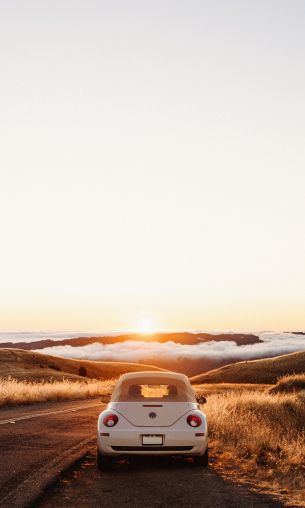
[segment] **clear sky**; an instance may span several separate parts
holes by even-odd
[[[0,329],[49,329],[60,328],[105,329],[132,328],[145,320],[158,328],[249,329],[305,329],[305,2],[301,0],[187,0],[70,1],[66,0],[23,1],[1,0],[0,5],[0,314]]]

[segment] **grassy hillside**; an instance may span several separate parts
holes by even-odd
[[[305,351],[302,352],[292,353],[272,358],[240,362],[232,364],[192,377],[191,382],[195,384],[210,383],[260,383],[271,384],[276,383],[278,378],[287,374],[296,374],[305,373]]]
[[[104,380],[113,378],[127,372],[132,372],[146,370],[163,370],[153,366],[139,364],[119,362],[102,362],[96,361],[68,359],[17,349],[0,349],[0,377],[5,378],[12,377],[17,379],[30,380],[48,380],[53,379],[60,380],[64,378],[72,380],[83,380],[87,377]]]

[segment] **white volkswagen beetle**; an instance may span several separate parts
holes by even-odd
[[[168,372],[149,372],[125,373],[118,380],[107,408],[99,415],[97,434],[97,464],[100,469],[110,469],[115,457],[135,455],[181,455],[193,457],[196,465],[208,466],[208,433],[206,416],[200,409],[198,402],[206,402],[205,397],[197,398],[188,378],[183,374]]]

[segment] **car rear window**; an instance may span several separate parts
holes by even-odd
[[[155,384],[157,385],[147,384],[142,384],[140,385],[135,385],[140,388],[139,389],[139,393],[141,397],[146,398],[168,398],[168,397],[173,395],[177,395],[177,390],[175,386],[171,385],[167,385],[163,384],[161,385]]]

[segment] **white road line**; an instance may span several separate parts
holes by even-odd
[[[72,412],[78,411],[84,409],[90,408],[102,405],[101,403],[97,403],[95,404],[88,405],[86,406],[82,406],[66,409],[59,410],[40,413],[38,413],[27,415],[22,416],[14,418],[10,418],[5,420],[0,420],[0,425],[11,424],[13,424],[19,421],[25,420],[52,415],[56,414]]]
[[[38,497],[50,485],[51,481],[55,478],[68,467],[72,465],[83,455],[87,452],[86,448],[90,445],[94,444],[96,437],[91,437],[65,450],[44,466],[35,471],[12,491],[7,494],[4,498],[0,498],[0,507],[6,508],[10,506],[18,508],[26,506],[33,506]]]

